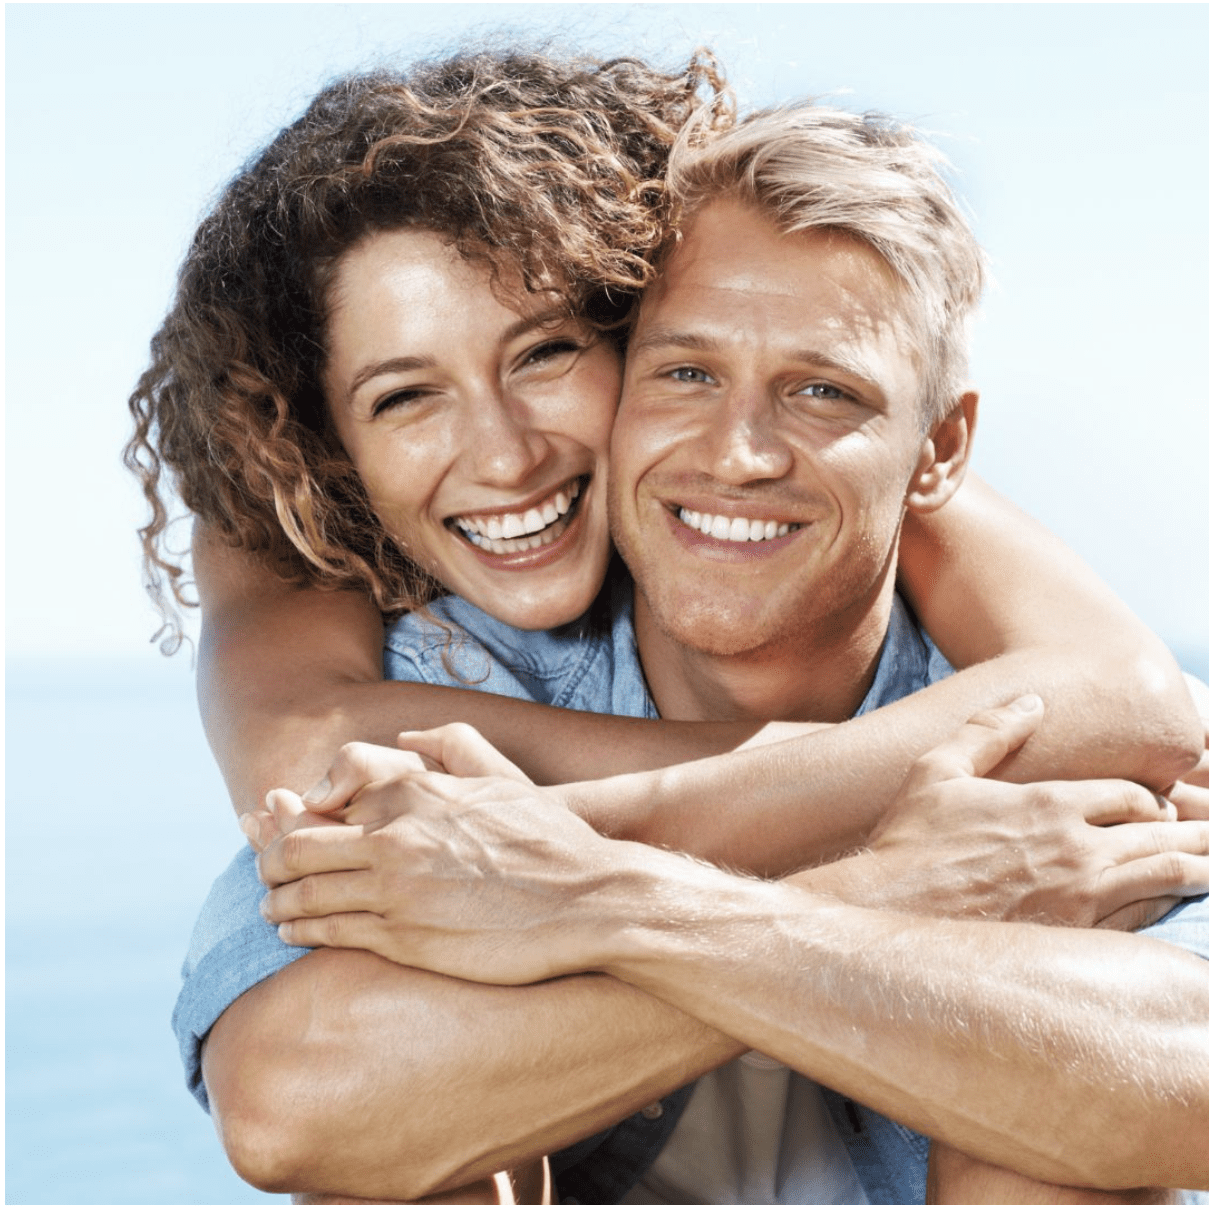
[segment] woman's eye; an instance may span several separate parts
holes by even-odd
[[[417,390],[398,390],[387,395],[375,402],[370,415],[375,417],[388,411],[409,405],[424,396],[423,391]]]
[[[569,338],[562,338],[545,342],[532,349],[525,358],[527,364],[540,364],[564,355],[578,353],[581,349],[582,345],[576,340]]]
[[[675,381],[694,384],[702,384],[709,383],[713,380],[708,373],[701,369],[687,366],[681,366],[670,371],[669,376]]]

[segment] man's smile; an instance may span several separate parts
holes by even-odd
[[[802,524],[755,518],[735,517],[700,512],[681,507],[675,512],[680,521],[690,528],[716,540],[740,543],[769,541],[798,530]]]

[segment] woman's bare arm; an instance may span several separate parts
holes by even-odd
[[[553,783],[662,766],[724,752],[756,734],[760,725],[680,724],[578,713],[462,689],[382,680],[383,629],[381,616],[369,598],[353,592],[329,592],[291,587],[252,555],[230,547],[197,526],[192,557],[203,610],[197,690],[206,733],[238,813],[260,806],[268,789],[283,786],[302,791],[323,774],[341,745],[354,739],[392,746],[397,732],[462,721],[473,725],[538,782]],[[778,736],[826,726],[786,726]]]
[[[576,788],[577,807],[610,834],[665,844],[766,873],[780,873],[851,847],[871,829],[913,760],[977,711],[1034,690],[1049,702],[1043,729],[1004,774],[1015,779],[1114,776],[1164,788],[1195,761],[1202,736],[1176,665],[1162,645],[1064,545],[981,483],[968,481],[944,510],[905,526],[902,582],[926,626],[963,673],[887,708],[840,726],[815,726],[805,739],[697,763],[696,759],[799,732],[795,726],[694,725],[586,715],[458,689],[381,681],[382,621],[367,598],[291,588],[254,560],[202,535],[195,540],[195,565],[204,607],[199,694],[208,734],[239,811],[255,806],[273,785],[303,790],[322,775],[340,744],[353,739],[392,744],[396,732],[461,720],[471,723],[539,783],[627,776]],[[798,840],[785,842],[789,820]]]

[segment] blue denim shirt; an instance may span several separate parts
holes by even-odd
[[[526,632],[511,628],[460,599],[447,597],[398,621],[387,634],[383,665],[387,678],[457,686],[586,711],[640,717],[657,716],[643,676],[634,634],[630,582],[621,581],[582,619],[554,631]],[[198,920],[182,973],[183,981],[173,1018],[190,1089],[205,1109],[209,1107],[200,1070],[200,1045],[219,1015],[245,991],[308,952],[284,944],[258,914],[264,888],[256,877],[253,853],[245,846],[213,887]],[[586,1139],[552,1158],[562,1200],[598,1203],[619,1201],[649,1168],[674,1129],[693,1089],[691,1084],[597,1136]],[[826,1103],[870,1202],[923,1203],[929,1141],[924,1137],[854,1101],[824,1089]],[[918,691],[952,671],[897,597],[875,677],[858,715]],[[1205,897],[1173,911],[1153,933],[1206,955]]]

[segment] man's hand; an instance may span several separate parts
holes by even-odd
[[[1017,785],[984,778],[1037,728],[1044,710],[1038,697],[1029,695],[1015,704],[976,715],[952,738],[918,760],[869,843],[879,868],[875,901],[869,894],[869,868],[863,868],[867,903],[942,916],[975,917],[1132,929],[1159,918],[1180,898],[1207,890],[1207,827],[1203,822],[1175,822],[1176,811],[1167,801],[1134,784],[1112,780]]]

